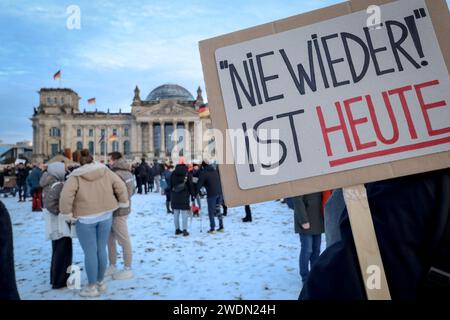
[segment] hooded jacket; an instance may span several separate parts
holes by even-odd
[[[42,175],[42,171],[40,168],[36,167],[34,167],[31,171],[26,179],[26,181],[32,191],[35,189],[40,187],[40,179]]]
[[[218,170],[214,169],[214,167],[208,164],[200,173],[198,182],[196,187],[197,191],[195,192],[199,193],[201,188],[204,186],[207,192],[207,197],[220,196],[222,193],[220,178]]]
[[[100,163],[94,162],[90,164],[86,164],[75,170],[70,174],[62,190],[60,201],[60,210],[61,214],[76,218],[83,216],[87,216],[116,211],[117,208],[125,208],[129,207],[128,192],[125,184],[118,175],[114,173],[104,165]]]
[[[192,182],[192,177],[188,170],[187,166],[183,164],[179,164],[172,173],[170,177],[171,195],[171,205],[172,209],[186,210],[190,210],[190,197],[195,195],[194,186]],[[179,192],[174,191],[174,187],[179,186],[184,184],[185,188]]]
[[[48,210],[51,213],[55,214],[59,214],[59,201],[61,192],[63,187],[65,175],[65,166],[63,162],[58,162],[49,164],[47,172],[44,172],[40,180],[40,185],[43,189],[43,200],[44,208]]]
[[[129,207],[125,208],[120,207],[114,211],[113,216],[121,216],[128,215],[131,211],[131,198],[135,191],[134,181],[130,166],[125,159],[121,158],[114,162],[110,167],[113,172],[119,176],[121,180],[125,183],[127,190],[128,195]]]

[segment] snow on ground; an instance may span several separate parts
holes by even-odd
[[[132,279],[115,281],[108,277],[108,291],[100,299],[281,299],[297,299],[301,288],[298,266],[299,244],[299,236],[294,233],[293,220],[293,212],[284,204],[275,201],[252,205],[253,223],[244,223],[240,220],[244,215],[244,207],[229,209],[224,221],[225,233],[207,234],[209,223],[206,213],[206,200],[202,204],[202,218],[193,218],[188,237],[174,235],[173,215],[165,213],[165,197],[155,193],[147,195],[134,195],[132,201],[132,212],[129,218],[129,230],[133,246],[133,270],[136,276]],[[51,242],[45,240],[43,214],[31,212],[31,202],[18,203],[16,198],[2,199],[10,213],[13,225],[16,275],[19,292],[22,299],[79,299],[78,290],[52,290],[49,281],[49,268],[51,256]],[[74,239],[74,263],[83,269],[84,259],[78,240]],[[86,283],[86,274],[82,269],[82,286]],[[120,256],[118,262],[123,263]]]

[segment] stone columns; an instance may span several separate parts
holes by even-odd
[[[39,143],[40,145],[39,150],[41,155],[46,156],[47,154],[47,152],[45,148],[46,144],[45,133],[46,128],[43,124],[39,125]]]
[[[161,148],[160,157],[164,157],[166,156],[165,143],[165,122],[163,121],[160,122],[161,132]]]
[[[143,150],[142,147],[142,129],[141,124],[139,121],[137,124],[137,152],[139,157],[142,157]]]
[[[190,122],[186,121],[184,123],[184,133],[183,137],[184,149],[183,155],[189,157],[187,158],[191,158],[191,148],[190,144],[191,140],[190,134],[189,127]]]
[[[151,156],[154,156],[154,146],[153,127],[153,123],[151,120],[149,123],[149,151],[151,154]]]

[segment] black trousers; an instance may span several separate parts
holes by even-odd
[[[52,255],[50,275],[50,283],[53,289],[58,289],[66,286],[67,279],[71,275],[67,273],[67,269],[72,263],[72,239],[69,237],[64,237],[57,240],[52,240]]]
[[[250,205],[245,205],[245,218],[248,219],[252,219],[252,217]]]

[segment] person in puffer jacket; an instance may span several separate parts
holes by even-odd
[[[66,287],[67,280],[69,276],[67,272],[67,268],[72,265],[72,256],[73,252],[72,243],[72,239],[75,235],[75,226],[69,223],[60,215],[59,204],[60,195],[64,185],[66,170],[63,162],[50,163],[46,172],[44,172],[40,180],[40,185],[43,189],[44,216],[46,233],[46,239],[52,241],[52,255],[50,273],[50,283],[53,289],[58,289]]]
[[[128,193],[128,199],[130,203],[130,207],[126,208],[119,208],[113,212],[113,218],[112,227],[108,242],[108,255],[110,264],[105,274],[107,276],[112,276],[112,278],[116,280],[129,279],[133,277],[133,273],[131,269],[132,257],[132,250],[131,241],[129,236],[127,222],[128,216],[131,211],[131,198],[135,191],[134,178],[130,166],[122,156],[121,152],[113,152],[109,154],[109,166],[112,171],[119,176],[126,185]],[[120,271],[116,271],[117,253],[116,242],[118,242],[122,248],[124,263],[124,269]]]
[[[104,165],[93,161],[93,157],[89,154],[89,150],[85,149],[81,151],[80,163],[81,166],[70,174],[63,188],[60,200],[60,210],[67,220],[76,222],[76,233],[85,256],[85,267],[88,279],[88,286],[79,291],[82,297],[96,297],[106,290],[104,279],[105,272],[107,265],[107,243],[111,229],[113,212],[117,209],[129,207],[128,192],[125,183],[117,175]]]

